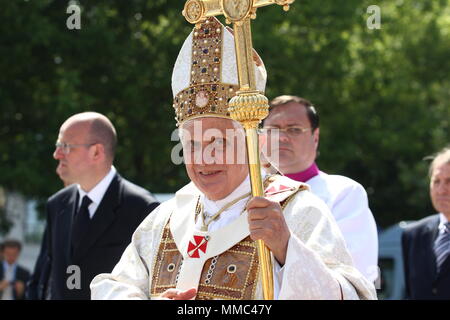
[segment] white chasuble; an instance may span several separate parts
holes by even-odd
[[[201,231],[196,225],[196,208],[201,192],[191,183],[178,191],[173,199],[163,203],[148,216],[133,234],[132,241],[111,273],[96,275],[91,284],[92,299],[158,299],[162,292],[170,288],[187,289],[198,288],[196,299],[263,299],[261,280],[259,276],[259,265],[255,243],[250,240],[246,211],[225,225],[212,231]],[[265,189],[266,197],[282,204],[284,217],[291,233],[288,245],[285,264],[281,267],[274,259],[275,297],[279,299],[376,299],[376,294],[373,284],[363,277],[354,267],[342,236],[327,206],[309,191],[306,185],[281,176],[269,177],[269,183]]]

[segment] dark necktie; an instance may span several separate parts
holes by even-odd
[[[76,248],[85,234],[89,226],[90,222],[90,217],[88,208],[92,201],[86,194],[83,198],[81,205],[75,217],[72,229],[72,248]]]
[[[439,273],[443,263],[446,259],[450,253],[450,222],[446,222],[448,223],[445,223],[445,231],[439,234],[435,242],[434,251],[435,251],[436,259],[437,270],[438,272]]]

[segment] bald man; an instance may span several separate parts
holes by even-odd
[[[60,128],[53,157],[59,162],[56,171],[66,187],[50,197],[47,203],[47,225],[41,250],[33,275],[28,287],[27,298],[32,299],[75,299],[79,300],[90,299],[89,283],[97,274],[111,271],[120,258],[124,250],[130,242],[132,234],[146,216],[160,204],[149,192],[120,177],[113,164],[117,142],[116,130],[108,118],[101,114],[93,112],[83,112],[75,115],[66,120]]]

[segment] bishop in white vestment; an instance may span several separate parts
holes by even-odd
[[[195,29],[186,40],[176,62],[172,79],[176,117],[181,129],[186,169],[191,182],[179,190],[173,198],[163,203],[145,219],[135,232],[132,241],[111,274],[98,274],[91,283],[92,299],[258,299],[263,298],[258,255],[254,240],[261,239],[271,249],[274,274],[274,299],[376,299],[375,287],[356,270],[338,227],[325,203],[310,192],[307,185],[279,175],[263,175],[265,197],[252,197],[247,163],[239,155],[245,154],[245,133],[238,123],[229,118],[227,103],[239,87],[233,37],[216,18],[209,18],[199,29]],[[266,75],[263,64],[260,60],[255,69],[258,90],[264,92]]]

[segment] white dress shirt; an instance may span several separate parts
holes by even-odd
[[[83,190],[80,185],[77,186],[78,188],[79,195],[78,208],[80,208],[83,198],[86,194],[92,201],[88,208],[90,217],[92,219],[111,182],[117,172],[114,166],[112,166],[108,174],[92,189],[87,193]]]
[[[439,235],[440,234],[444,233],[446,228],[445,225],[445,224],[449,222],[449,221],[445,216],[443,213],[439,213],[440,222],[438,227],[439,231]]]

